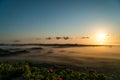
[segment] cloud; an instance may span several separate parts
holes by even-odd
[[[48,37],[44,39],[49,40],[54,39],[58,40],[62,39],[67,40],[71,38],[69,37],[59,37],[51,38],[53,37]]]
[[[57,40],[62,39],[61,37],[56,37]]]
[[[47,37],[46,40],[51,40],[52,38],[51,37]]]
[[[12,42],[22,42],[19,40],[15,40]]]
[[[69,37],[55,37],[56,40],[62,39],[67,40],[71,38]]]
[[[91,38],[87,36],[83,36],[83,37],[80,38],[82,39],[87,39]]]
[[[41,40],[41,38],[36,38],[36,40]]]
[[[68,37],[63,37],[64,41],[65,40],[71,39]]]

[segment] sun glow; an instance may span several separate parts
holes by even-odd
[[[97,41],[101,44],[105,44],[105,43],[107,36],[105,33],[101,33],[97,34]]]
[[[102,33],[99,33],[98,35],[98,39],[103,40],[106,38],[106,34]]]

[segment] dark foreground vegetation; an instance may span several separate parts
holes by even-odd
[[[96,72],[92,70],[88,70],[88,72],[86,73],[82,73],[78,71],[72,70],[74,69],[66,68],[62,69],[54,68],[49,68],[37,66],[38,67],[31,66],[27,63],[24,62],[22,63],[11,64],[7,62],[1,62],[0,65],[0,80],[106,80],[104,75],[103,74],[99,74]]]

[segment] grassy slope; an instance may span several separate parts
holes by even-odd
[[[16,78],[21,78],[27,80],[62,80],[59,78],[62,78],[64,80],[105,80],[105,76],[103,74],[99,74],[96,72],[92,70],[88,70],[88,73],[82,73],[78,71],[72,70],[74,69],[67,68],[61,69],[41,67],[35,67],[31,66],[27,63],[26,63],[10,64],[5,62],[1,62],[0,65],[0,78],[1,78],[0,80],[8,80]]]

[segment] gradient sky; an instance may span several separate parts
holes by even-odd
[[[13,40],[34,40],[37,38],[49,37],[64,36],[68,36],[73,38],[76,39],[76,44],[78,38],[83,37],[85,36],[90,37],[91,40],[94,39],[97,33],[102,32],[108,35],[109,37],[109,39],[105,42],[115,43],[119,43],[120,41],[120,0],[0,0],[0,42],[5,42]],[[83,41],[78,40],[81,42]]]

